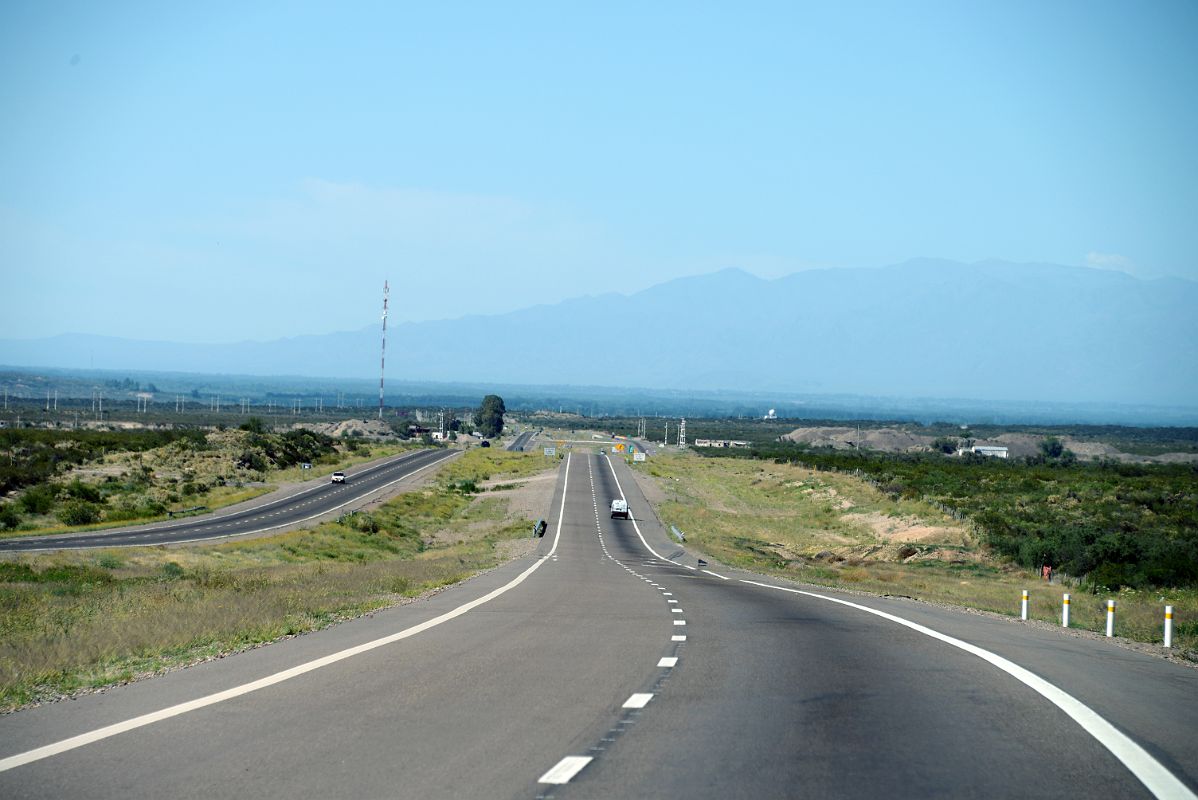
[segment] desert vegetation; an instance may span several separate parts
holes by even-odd
[[[1100,507],[1092,517],[1083,502],[1119,504],[1116,498],[1140,491],[1145,499],[1163,493],[1181,507],[1167,524],[1138,528],[1139,535],[1172,542],[1174,530],[1192,533],[1196,517],[1183,506],[1193,502],[1193,482],[1180,467],[1146,468],[1144,483],[1128,482],[1128,466],[1006,464],[991,460],[971,462],[935,456],[909,457],[804,451],[791,446],[765,456],[726,450],[707,454],[663,453],[633,466],[648,489],[661,521],[684,532],[687,545],[730,565],[810,583],[969,607],[1010,615],[1018,614],[1021,590],[1031,589],[1031,618],[1058,623],[1062,592],[1073,593],[1072,627],[1101,631],[1107,597],[1118,599],[1118,635],[1145,642],[1161,642],[1164,604],[1175,606],[1174,651],[1198,659],[1198,588],[1188,582],[1111,586],[1097,582],[1110,573],[1056,574],[1051,585],[995,544],[985,513],[1009,513],[1033,534],[1037,525],[1051,532],[1059,519],[1032,506],[1060,506],[1071,485],[1078,496],[1063,519],[1080,529],[1087,524],[1136,524],[1137,516]],[[936,483],[937,467],[949,469],[953,482]],[[1142,569],[1138,561],[1116,562],[1128,570]],[[911,472],[883,469],[892,464],[908,466]],[[868,458],[875,471],[860,466]]]
[[[0,497],[0,532],[28,533],[90,525],[147,521],[195,508],[212,508],[243,500],[269,490],[272,481],[300,478],[298,467],[303,464],[331,467],[397,451],[397,447],[349,437],[338,439],[303,428],[271,432],[258,418],[251,418],[237,429],[114,430],[0,429]]]

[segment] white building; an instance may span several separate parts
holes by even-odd
[[[1008,458],[1008,448],[1004,446],[997,446],[975,445],[968,450],[974,454],[1005,459]]]

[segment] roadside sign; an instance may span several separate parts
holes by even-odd
[[[622,443],[617,443],[612,446],[613,452],[618,453],[622,453],[626,450],[626,445]]]
[[[633,462],[642,462],[646,461],[646,453],[642,451],[638,451],[633,454]]]
[[[544,447],[544,455],[549,457],[556,456],[556,447]]]

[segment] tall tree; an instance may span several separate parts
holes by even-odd
[[[503,399],[497,395],[487,395],[473,417],[477,428],[486,438],[493,438],[498,436],[503,432],[504,423],[503,416],[506,410]]]

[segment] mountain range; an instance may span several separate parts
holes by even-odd
[[[1048,264],[974,263],[921,259],[883,268],[811,270],[768,281],[735,269],[670,281],[636,293],[582,297],[503,314],[401,324],[404,303],[436,302],[432,297],[398,298],[389,321],[387,359],[388,379],[714,390],[765,391],[1086,403],[1143,404],[1190,407],[1198,405],[1198,282],[1174,278],[1143,280],[1120,272]],[[378,374],[380,327],[376,321],[360,330],[231,344],[186,344],[73,334],[26,340],[0,340],[0,364],[27,367],[161,370],[199,373],[369,378]]]

